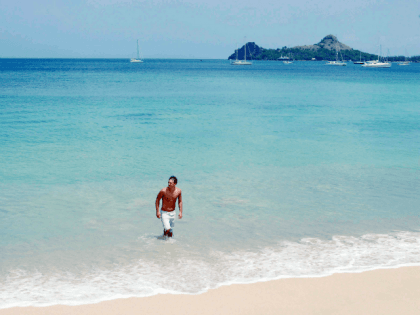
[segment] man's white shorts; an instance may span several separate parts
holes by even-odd
[[[175,215],[176,210],[169,212],[161,210],[161,219],[163,226],[163,227],[165,230],[169,230],[173,228],[174,227]]]

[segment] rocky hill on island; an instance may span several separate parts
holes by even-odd
[[[348,50],[353,50],[352,48],[338,41],[336,37],[333,35],[327,35],[317,44],[312,45],[300,46],[292,47],[295,49],[307,49],[316,51],[317,50],[322,49],[326,49],[335,52],[337,48],[339,51]]]
[[[338,39],[333,35],[326,35],[319,43],[312,45],[298,46],[290,48],[286,47],[274,49],[266,49],[259,46],[253,42],[246,43],[246,60],[278,60],[282,57],[288,57],[297,60],[336,60],[336,51],[339,51],[340,59],[349,60],[359,60],[361,55],[361,60],[373,60],[377,59],[377,55],[375,55],[355,50],[348,46],[338,41]],[[245,45],[244,45],[227,58],[232,60],[236,59],[243,60],[245,56]]]

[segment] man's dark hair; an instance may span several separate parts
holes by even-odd
[[[169,179],[169,180],[173,179],[174,183],[177,184],[177,178],[175,176],[171,176]]]

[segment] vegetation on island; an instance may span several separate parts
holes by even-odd
[[[285,46],[281,48],[271,49],[262,48],[253,42],[249,42],[236,51],[227,58],[230,60],[245,60],[245,46],[246,48],[246,60],[281,60],[282,57],[288,57],[295,60],[315,60],[319,61],[324,60],[336,60],[336,47],[338,51],[338,59],[343,60],[361,61],[378,60],[378,54],[372,54],[353,49],[341,43],[332,35],[327,35],[322,41],[314,45],[304,46],[300,46],[289,48]],[[420,56],[409,57],[401,56],[395,56],[386,58],[391,62],[396,61],[405,61],[420,62]]]

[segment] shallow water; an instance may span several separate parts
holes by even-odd
[[[223,284],[260,281],[284,277],[305,277],[415,264],[420,264],[419,196],[420,152],[419,65],[386,69],[367,69],[350,64],[346,67],[330,67],[318,62],[297,62],[290,66],[279,62],[256,62],[250,67],[234,67],[224,60],[147,60],[142,64],[131,64],[126,60],[0,59],[0,221],[0,308],[28,305],[79,304],[121,297],[154,295],[161,292],[198,293]],[[185,218],[176,221],[173,241],[163,241],[161,223],[155,216],[154,204],[157,193],[165,186],[170,175],[177,175],[183,194]]]

